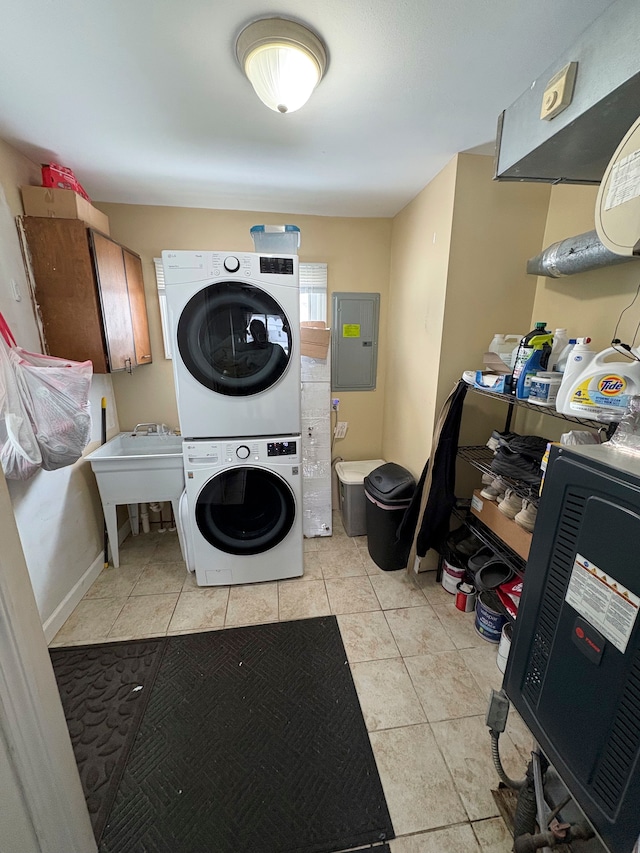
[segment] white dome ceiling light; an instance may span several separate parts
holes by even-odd
[[[247,26],[239,35],[236,45],[236,53],[239,63],[261,101],[272,110],[282,113],[294,112],[305,104],[324,75],[327,62],[326,49],[318,36],[301,24],[283,18],[270,18],[257,21]]]

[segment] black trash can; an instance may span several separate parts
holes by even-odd
[[[386,463],[372,471],[364,480],[364,487],[366,502],[366,522],[369,554],[375,563],[386,572],[405,568],[411,544],[400,543],[397,538],[398,528],[414,493],[416,485],[414,478],[408,470],[395,463]]]

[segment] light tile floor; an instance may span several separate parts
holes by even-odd
[[[186,574],[174,533],[130,536],[121,549],[121,567],[103,570],[50,645],[58,646],[158,636],[336,614],[398,839],[391,842],[392,853],[509,853],[512,841],[490,794],[499,782],[491,761],[489,736],[484,721],[489,690],[500,687],[502,676],[496,665],[496,649],[474,631],[474,616],[455,610],[452,597],[436,583],[434,571],[421,574],[415,581],[402,572],[384,573],[370,560],[365,537],[348,538],[336,514],[333,537],[305,540],[305,573],[303,578],[245,586],[198,588],[192,575]],[[506,771],[511,777],[523,775],[531,745],[531,736],[512,708],[506,733],[501,737],[501,752]]]

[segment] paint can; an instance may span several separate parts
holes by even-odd
[[[456,594],[458,583],[463,580],[465,573],[465,568],[450,558],[443,559],[443,566],[441,583],[443,588],[452,595]]]
[[[476,603],[476,611],[475,628],[478,634],[488,641],[495,644],[499,644],[502,630],[507,618],[495,608],[494,602],[497,598],[494,594],[484,591],[479,594]]]
[[[507,620],[502,629],[497,655],[497,665],[499,670],[503,673],[505,672],[508,657],[511,645],[513,630],[513,623],[508,621]]]
[[[476,591],[474,585],[464,582],[458,582],[456,589],[455,607],[459,610],[468,613],[473,611],[475,609],[476,597]]]

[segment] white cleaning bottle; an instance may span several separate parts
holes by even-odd
[[[566,366],[571,353],[577,342],[577,339],[573,338],[569,340],[569,341],[558,356],[554,366],[553,367],[554,372],[561,374],[565,373]]]
[[[627,407],[630,396],[640,394],[640,361],[607,361],[611,356],[620,354],[614,349],[608,348],[596,354],[585,344],[580,344],[581,338],[577,343],[569,357],[556,402],[557,411],[566,414],[606,422],[620,420]]]
[[[582,373],[586,365],[591,363],[596,354],[594,350],[589,345],[591,339],[588,337],[575,339],[576,342],[571,351],[567,359],[561,385],[556,398],[556,410],[561,413],[572,414],[568,406],[569,389],[574,387],[574,379]]]
[[[558,370],[556,366],[561,354],[569,342],[569,338],[567,333],[567,329],[556,329],[553,334],[553,342],[551,354],[549,358],[548,367],[549,370],[553,371]]]

